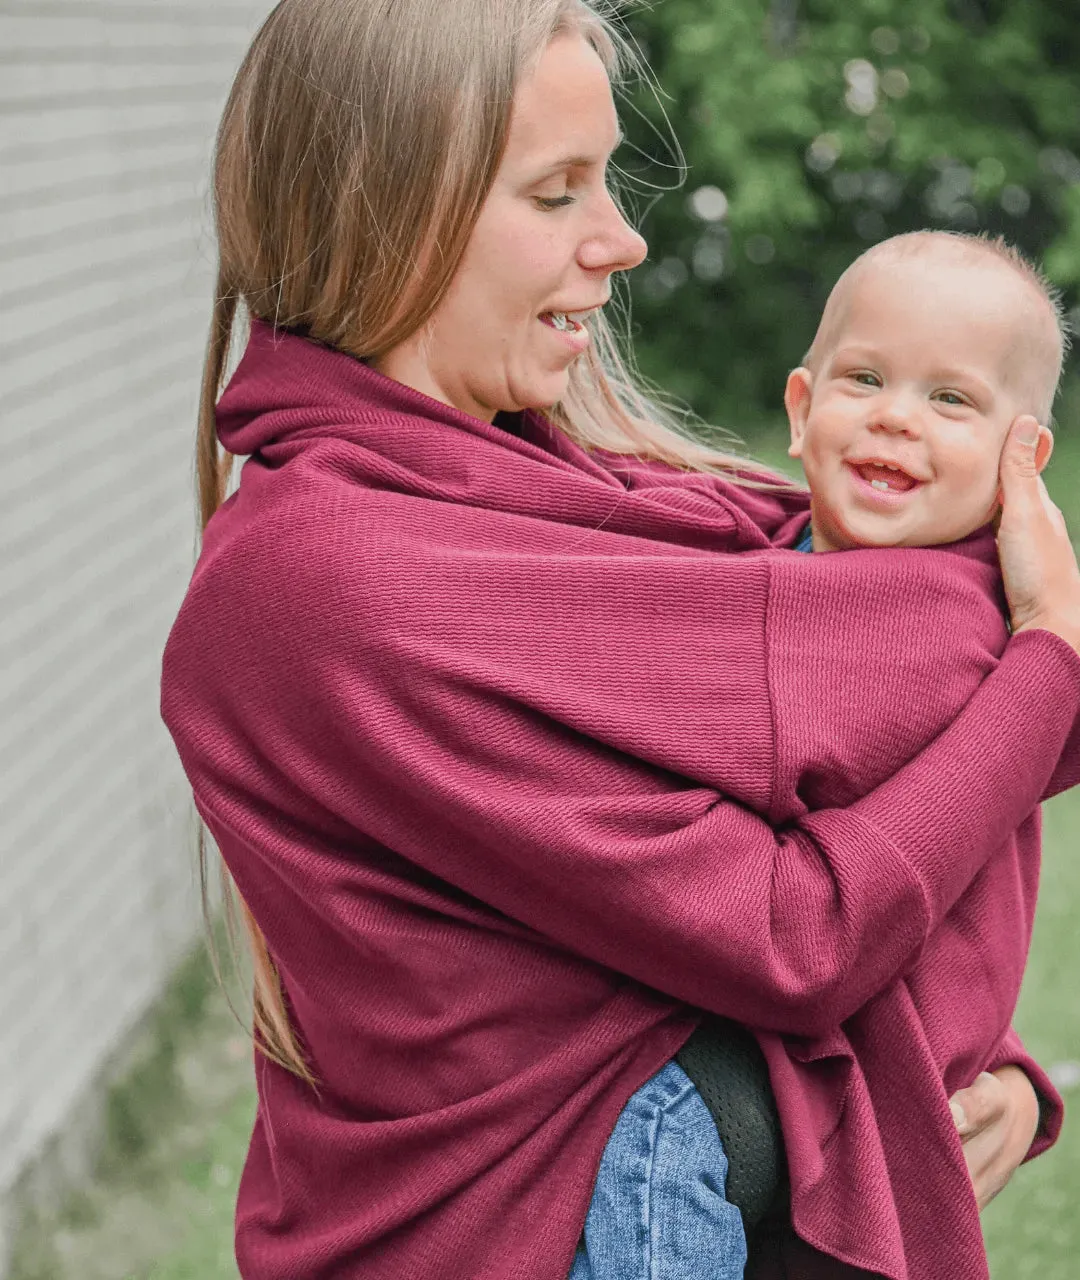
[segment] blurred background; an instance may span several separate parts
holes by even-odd
[[[206,186],[214,127],[237,62],[269,3],[233,0],[0,0],[0,420],[3,442],[0,610],[0,1276],[24,1280],[235,1280],[230,1215],[252,1115],[250,1049],[200,947],[190,794],[156,710],[160,651],[192,569],[195,526],[191,450],[214,255]],[[616,158],[651,254],[627,288],[633,342],[642,372],[765,461],[784,466],[783,379],[807,347],[828,288],[859,251],[887,235],[922,226],[1002,232],[1044,265],[1080,331],[1080,3],[1076,0],[661,0],[626,15],[657,84],[630,86],[621,107],[628,140]],[[1017,1025],[1067,1096],[1080,1101],[1080,942],[1077,937],[1079,798],[1068,794],[1047,808],[1044,884],[1034,948]],[[984,1217],[995,1279],[1075,1280],[1080,1254],[1080,1125],[1071,1124],[1053,1152],[1022,1170]],[[1056,410],[1057,446],[1047,479],[1075,534],[1080,530],[1080,372],[1074,355]],[[243,1020],[243,979],[231,993]]]

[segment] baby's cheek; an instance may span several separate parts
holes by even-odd
[[[972,532],[990,519],[996,509],[998,488],[998,471],[996,463],[988,466],[984,457],[975,465],[957,472],[952,478],[952,482],[941,491],[947,508],[952,516],[964,525],[963,535]]]

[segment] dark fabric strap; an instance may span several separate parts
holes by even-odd
[[[787,1171],[781,1128],[765,1060],[754,1037],[741,1025],[720,1017],[707,1017],[676,1055],[676,1060],[697,1088],[715,1122],[728,1160],[727,1199],[738,1207],[748,1228],[756,1224],[770,1211],[787,1204]]]

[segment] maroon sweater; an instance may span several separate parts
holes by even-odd
[[[984,1066],[1020,1062],[1051,1105],[1038,1150],[1057,1134],[1060,1100],[1009,1028],[1035,897],[1039,798],[1077,780],[1080,659],[1062,640],[1040,631],[1005,640],[989,543],[809,556],[788,550],[806,518],[806,495],[758,493],[722,479],[580,450],[538,415],[524,414],[521,438],[437,403],[340,354],[259,323],[218,411],[221,442],[246,461],[239,489],[215,516],[164,656],[162,708],[204,817],[274,954],[320,1089],[258,1061],[259,1111],[238,1202],[238,1263],[247,1280],[556,1280],[567,1275],[603,1147],[626,1098],[680,1047],[704,1008],[754,1027],[769,1059],[792,1169],[794,1226],[817,1250],[893,1280],[986,1280],[978,1216],[946,1096]]]

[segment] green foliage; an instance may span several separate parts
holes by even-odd
[[[650,243],[650,259],[631,279],[636,348],[643,371],[708,417],[738,431],[758,413],[778,407],[784,376],[807,348],[827,292],[844,267],[868,245],[889,235],[924,226],[1003,233],[1042,263],[1075,307],[1080,279],[1080,29],[1067,7],[1040,0],[1021,5],[992,0],[738,0],[660,0],[631,10],[626,21],[662,87],[661,101],[647,88],[634,88],[622,111],[629,142],[617,157],[645,214],[642,229]],[[677,194],[671,126],[686,156],[689,180]],[[650,186],[669,190],[663,198],[648,197]]]

